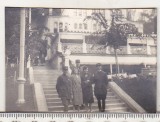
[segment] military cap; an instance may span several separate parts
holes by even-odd
[[[101,63],[97,63],[96,66],[96,67],[101,66],[103,65]]]
[[[76,63],[80,63],[80,60],[78,59],[77,58]]]
[[[68,70],[68,68],[69,67],[65,66],[64,65],[63,70]]]

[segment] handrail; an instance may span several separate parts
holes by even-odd
[[[34,103],[36,107],[35,106],[36,110],[36,111],[41,112],[47,112],[48,110],[48,109],[47,105],[46,100],[42,86],[40,83],[33,83],[32,85],[34,96]]]
[[[135,112],[142,113],[146,113],[146,110],[145,110],[135,101],[123,90],[114,82],[109,82],[109,86],[122,100]]]
[[[48,110],[48,109],[47,105],[46,100],[42,86],[40,83],[35,83],[34,80],[33,67],[30,66],[28,69],[29,77],[29,82],[32,86],[33,93],[34,103],[36,110],[36,111],[41,112],[47,112]]]

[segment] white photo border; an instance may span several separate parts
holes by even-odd
[[[160,17],[159,18],[160,10],[160,0],[11,0],[0,0],[1,5],[0,6],[0,11],[1,15],[0,20],[0,62],[0,112],[4,112],[5,110],[5,7],[35,7],[54,8],[157,8],[158,21],[157,22],[157,35],[158,33],[157,44],[157,81],[160,81],[160,47],[159,49],[160,44],[159,40],[160,24],[159,25]]]

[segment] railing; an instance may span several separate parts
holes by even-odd
[[[72,52],[70,53],[82,53],[82,44],[79,44],[75,43],[77,44],[73,43],[62,43],[62,51],[64,51],[66,47],[70,49],[69,50]]]
[[[87,44],[86,49],[87,47],[87,53],[91,53],[100,54],[105,54],[106,52],[106,47],[105,49],[103,45],[94,45],[94,46],[91,44]],[[92,46],[93,46],[93,47],[92,48]]]
[[[146,46],[130,46],[131,50],[131,54],[147,54],[147,50]]]
[[[105,45],[100,45],[86,44],[86,51],[87,49],[86,53],[91,54],[107,54],[108,51],[108,54],[114,54],[114,49],[110,47],[109,47],[107,52],[107,49],[103,46]],[[83,53],[83,44],[71,43],[62,43],[62,50],[64,51],[66,47],[68,47],[72,54],[76,54]],[[145,45],[143,46],[130,46],[130,54],[140,55],[144,55],[148,54],[147,50],[147,46]],[[127,46],[120,46],[119,50],[118,48],[117,50],[117,54],[128,54],[127,51],[128,53],[127,48]],[[156,46],[150,46],[150,50],[149,51],[151,55],[155,55],[157,52]]]
[[[127,54],[127,47],[126,46],[122,46],[117,50],[117,54]],[[114,49],[112,48],[110,48],[110,54],[114,54]]]

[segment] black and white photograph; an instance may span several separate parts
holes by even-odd
[[[157,93],[157,21],[157,8],[70,8],[46,8],[34,7],[30,8],[14,7],[5,7],[5,77],[6,112],[51,112],[55,113],[59,112],[80,113],[157,113],[157,100],[159,100]]]

